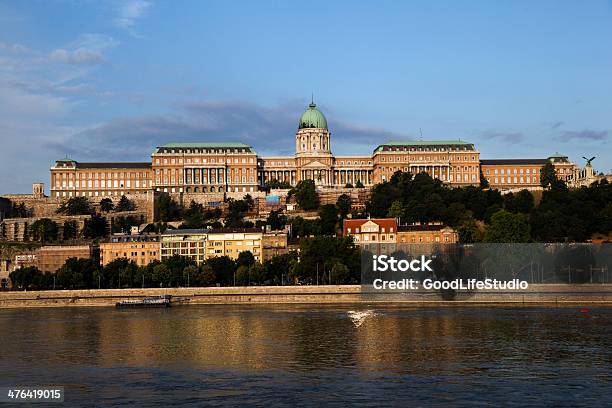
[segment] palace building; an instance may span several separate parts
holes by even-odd
[[[326,118],[313,101],[300,117],[295,137],[295,154],[291,156],[260,157],[252,147],[242,143],[169,143],[157,147],[151,155],[151,162],[139,163],[82,163],[68,158],[57,161],[51,169],[51,197],[87,196],[92,197],[107,197],[156,191],[172,193],[251,193],[259,191],[268,182],[274,180],[294,185],[303,180],[312,180],[321,188],[341,188],[349,184],[367,187],[388,180],[397,171],[416,173],[425,172],[451,186],[479,185],[481,174],[485,176],[492,187],[502,189],[529,188],[539,186],[539,170],[548,161],[552,161],[560,176],[569,182],[576,175],[577,167],[564,156],[556,155],[546,159],[481,160],[480,153],[472,143],[460,140],[406,141],[393,141],[381,144],[369,155],[335,156],[331,150],[331,135]]]

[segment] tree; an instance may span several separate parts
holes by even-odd
[[[340,216],[343,219],[347,217],[351,210],[351,200],[350,196],[346,194],[343,194],[338,197],[336,204],[337,209]]]
[[[246,203],[248,210],[252,210],[253,209],[255,204],[254,200],[250,194],[246,194],[243,198],[243,201]]]
[[[364,188],[364,184],[360,181],[362,180],[358,180],[355,185],[355,188]]]
[[[351,189],[354,188],[353,184],[349,183],[346,183],[344,187],[347,188]]]
[[[459,242],[464,243],[471,243],[478,242],[482,241],[482,234],[475,221],[473,218],[469,217],[461,222],[457,228],[457,232],[459,236]]]
[[[135,209],[135,205],[133,201],[128,199],[125,195],[122,195],[119,202],[118,203],[115,208],[115,212],[123,212],[132,211]]]
[[[98,238],[104,237],[108,234],[106,218],[97,215],[93,215],[89,220],[85,220],[83,231],[83,235],[87,238],[93,239]]]
[[[268,191],[271,189],[291,189],[291,184],[285,181],[280,181],[275,179],[271,179],[273,180],[266,181],[265,186]]]
[[[246,265],[240,265],[236,270],[236,281],[237,285],[245,286],[250,284],[250,267]]]
[[[116,217],[112,220],[111,231],[113,233],[129,233],[132,226],[137,226],[142,223],[143,219],[135,216],[122,216]]]
[[[333,263],[330,272],[330,283],[335,283],[344,282],[348,280],[350,276],[350,272],[347,266],[340,262],[341,261],[337,261]]]
[[[542,187],[546,189],[550,187],[558,180],[556,172],[554,166],[552,162],[548,161],[540,170],[540,183]]]
[[[509,193],[504,196],[504,209],[510,212],[517,213],[522,213],[526,214],[530,213],[534,206],[534,200],[533,196],[529,191],[524,189],[515,194],[513,193]]]
[[[78,235],[78,226],[76,221],[72,220],[68,220],[63,223],[63,239],[65,240],[72,239],[76,239]]]
[[[480,187],[484,189],[489,187],[490,186],[488,181],[484,175],[484,174],[481,167],[480,170]]]
[[[119,258],[110,262],[102,268],[98,281],[97,282],[94,276],[94,287],[111,288],[117,288],[141,286],[143,271],[140,270],[134,261],[129,260],[125,258]]]
[[[236,261],[237,266],[245,266],[249,267],[255,263],[255,258],[251,251],[246,250],[248,251],[242,251],[240,252]]]
[[[102,212],[110,212],[114,209],[114,205],[112,199],[108,198],[105,198],[101,200],[99,204],[101,213]]]
[[[80,289],[93,287],[94,273],[99,269],[99,265],[93,259],[75,258],[69,258],[60,269],[56,272],[57,282],[58,286],[67,289]]]
[[[197,276],[197,285],[202,286],[208,286],[213,285],[216,281],[216,276],[212,267],[208,264],[204,264],[199,268],[199,272]]]
[[[338,215],[336,206],[332,204],[328,204],[323,206],[322,206],[319,212],[320,221],[321,233],[325,235],[334,235],[336,232],[336,225],[338,221]]]
[[[164,222],[176,221],[176,220],[180,219],[180,210],[178,204],[171,198],[169,194],[164,193],[155,198],[155,205],[157,216],[156,220]]]
[[[204,219],[203,208],[202,204],[197,203],[193,200],[192,200],[188,209],[184,212],[182,228],[195,229],[204,227]]]
[[[314,235],[318,235],[320,233],[321,229],[320,223],[316,220],[309,220],[298,216],[293,218],[288,222],[291,226],[293,235],[298,237],[302,237]]]
[[[200,269],[195,265],[189,265],[184,268],[183,273],[183,278],[186,283],[186,286],[195,286],[191,284],[195,282],[197,286],[197,282],[198,276]]]
[[[9,277],[14,288],[21,289],[33,290],[46,289],[47,287],[45,276],[37,267],[33,266],[19,268],[9,274]]]
[[[236,265],[234,261],[227,256],[222,256],[218,257],[214,257],[207,260],[206,264],[211,267],[215,275],[217,280],[221,285],[226,286],[230,286],[234,284],[234,273],[236,269]]]
[[[11,210],[10,211],[10,217],[17,218],[26,218],[31,216],[32,215],[32,211],[26,207],[25,203],[22,202],[20,203],[12,206]]]
[[[487,228],[484,237],[484,242],[501,243],[523,243],[531,241],[530,230],[530,226],[525,216],[521,214],[514,214],[501,209],[491,217],[491,223]]]
[[[240,200],[228,199],[228,211],[224,221],[226,227],[245,227],[244,217],[249,209],[248,203],[244,200]]]
[[[65,215],[87,215],[92,213],[91,206],[87,197],[80,196],[78,197],[71,197],[66,201],[62,202],[57,210],[57,213]]]
[[[399,219],[403,218],[404,213],[404,209],[402,204],[401,201],[397,200],[392,203],[387,215],[389,217]]]
[[[186,285],[186,275],[184,275],[184,270],[189,266],[197,264],[192,258],[179,255],[173,255],[173,256],[166,258],[161,263],[166,266],[168,271],[167,279],[162,282],[168,286],[173,286]]]
[[[271,259],[265,261],[262,267],[262,270],[258,269],[254,269],[255,273],[262,276],[257,280],[260,282],[273,282],[280,283],[282,280],[282,275],[288,275],[293,270],[298,258],[296,250],[291,252],[275,256]],[[254,264],[252,268],[258,268],[258,264]]]
[[[33,240],[38,241],[43,244],[48,241],[54,241],[57,239],[58,231],[58,227],[55,222],[48,218],[43,218],[38,220],[31,224],[29,231]]]
[[[279,230],[283,228],[287,222],[287,217],[283,213],[283,209],[277,210],[271,210],[266,220],[266,224],[269,225],[272,230]]]
[[[309,180],[303,180],[298,183],[294,190],[295,197],[298,204],[303,210],[313,210],[319,207],[319,198],[316,189],[315,184],[313,180],[307,179]]]
[[[159,264],[154,266],[152,276],[153,281],[158,284],[162,288],[166,283],[166,286],[170,286],[171,284],[172,275],[167,265],[163,264]]]

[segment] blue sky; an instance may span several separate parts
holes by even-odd
[[[78,161],[147,161],[155,145],[173,141],[241,141],[253,145],[259,154],[292,154],[297,121],[314,91],[315,101],[326,115],[332,134],[332,148],[335,154],[368,153],[387,140],[418,138],[420,128],[424,139],[460,139],[474,142],[484,158],[545,157],[557,151],[582,164],[581,156],[598,156],[594,163],[597,170],[608,172],[612,169],[612,6],[610,1],[341,1],[85,1],[0,1],[0,193],[29,192],[34,181],[48,182],[52,162],[67,155]]]

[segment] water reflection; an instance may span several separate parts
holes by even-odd
[[[315,393],[338,392],[333,387],[350,380],[362,386],[354,392],[364,393],[355,401],[365,401],[373,388],[398,386],[409,376],[412,381],[425,381],[425,389],[443,378],[449,387],[471,380],[493,387],[501,380],[546,381],[561,378],[591,378],[586,384],[592,397],[608,386],[612,353],[608,347],[612,325],[612,313],[606,308],[583,314],[572,308],[564,309],[445,308],[433,309],[372,305],[349,305],[341,307],[279,306],[194,306],[157,310],[118,310],[99,308],[0,310],[0,340],[5,347],[2,360],[3,384],[30,383],[34,379],[44,384],[56,379],[76,392],[101,388],[105,396],[111,399],[126,388],[147,389],[153,396],[168,383],[199,382],[204,378],[217,397],[231,401],[236,396],[252,398],[249,390],[266,386],[274,396],[280,383],[289,388],[307,384],[318,389]],[[374,310],[357,328],[348,314],[349,310]],[[190,395],[197,401],[197,386]],[[445,401],[445,395],[437,395],[439,403]]]

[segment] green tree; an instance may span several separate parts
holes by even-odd
[[[101,213],[102,212],[106,212],[106,213],[110,212],[114,209],[114,205],[112,199],[108,198],[103,198],[99,204]]]
[[[341,262],[337,261],[333,263],[333,264],[330,270],[330,280],[331,284],[336,283],[346,282],[350,277],[350,272],[347,266]]]
[[[283,209],[277,210],[271,210],[266,220],[266,224],[269,225],[272,230],[279,230],[283,228],[287,222],[287,217],[283,213]]]
[[[136,207],[133,201],[129,199],[124,195],[122,195],[119,201],[115,207],[115,211],[118,212],[124,212],[131,211],[135,210]]]
[[[64,240],[75,239],[78,237],[78,226],[76,221],[72,220],[68,220],[63,223],[63,238]]]
[[[197,276],[197,285],[202,286],[208,286],[213,285],[216,281],[216,276],[214,271],[212,267],[207,264],[203,264],[199,269],[199,273]]]
[[[247,251],[242,251],[240,252],[236,261],[237,266],[245,266],[249,267],[255,263],[255,258],[251,251],[245,250]]]
[[[481,167],[480,170],[480,187],[484,189],[489,188],[489,182],[484,175],[484,174]]]
[[[162,260],[162,264],[166,266],[168,270],[169,275],[167,280],[162,282],[167,286],[185,286],[186,284],[184,273],[185,268],[192,265],[195,265],[195,261],[191,258],[179,255],[173,255],[173,256],[166,258]]]
[[[25,203],[22,202],[12,206],[9,213],[11,218],[26,218],[31,217],[32,213],[32,211],[26,207]]]
[[[153,267],[152,280],[161,287],[170,287],[172,280],[172,274],[170,270],[167,265],[163,264],[158,264]]]
[[[346,183],[344,187],[347,188],[351,189],[354,188],[353,184],[349,183]]]
[[[83,231],[83,235],[87,238],[94,239],[103,237],[107,236],[108,232],[107,223],[106,218],[97,215],[93,215],[89,220],[85,220]]]
[[[166,193],[161,193],[155,200],[155,205],[157,216],[156,221],[160,221],[165,222],[175,221],[180,219],[180,209],[177,203],[172,199],[170,195]]]
[[[184,268],[183,273],[183,279],[186,284],[185,286],[192,286],[197,285],[198,277],[199,279],[200,268],[197,267],[199,266],[193,265],[189,265]]]
[[[356,188],[364,188],[364,184],[360,181],[362,180],[358,180],[355,185]]]
[[[204,213],[202,204],[196,202],[192,200],[188,209],[184,212],[182,228],[195,229],[202,228],[204,225]]]
[[[501,209],[491,217],[491,223],[487,228],[484,237],[484,242],[499,243],[525,243],[531,241],[530,230],[530,226],[525,216],[521,214],[514,214]]]
[[[255,205],[255,201],[254,200],[250,194],[246,194],[243,198],[243,201],[246,203],[248,210],[252,210],[253,209]]]
[[[78,197],[71,197],[66,201],[62,202],[57,210],[57,213],[65,215],[87,215],[92,213],[91,205],[87,197],[80,196]]]
[[[509,193],[504,196],[504,209],[510,212],[517,213],[522,213],[526,214],[530,213],[534,206],[534,198],[532,194],[528,190],[524,189],[516,193]]]
[[[392,203],[387,215],[388,217],[400,219],[403,218],[404,212],[404,210],[402,202],[398,200],[397,200]]]
[[[280,284],[283,279],[283,275],[287,276],[294,268],[297,263],[298,256],[296,251],[291,251],[291,252],[275,256],[272,258],[264,262],[262,266],[262,270],[257,269],[256,273],[260,275],[259,282],[266,283],[264,282]],[[252,268],[257,268],[259,264],[254,264]]]
[[[65,289],[75,289],[94,288],[94,274],[100,267],[94,259],[74,258],[69,258],[60,269],[56,272],[57,282],[58,286]],[[95,286],[97,288],[97,281]]]
[[[316,190],[315,184],[313,180],[301,180],[297,185],[294,190],[295,197],[298,204],[303,210],[313,210],[319,208],[319,199],[318,194]]]
[[[9,277],[14,288],[19,289],[34,290],[47,289],[44,275],[37,267],[31,266],[18,268],[9,274]]]
[[[244,217],[248,211],[249,207],[248,203],[244,200],[240,200],[228,199],[228,209],[227,214],[224,221],[226,227],[235,228],[246,227],[247,225],[245,224]]]
[[[58,231],[58,227],[56,223],[50,219],[46,218],[42,218],[37,220],[30,225],[29,231],[33,240],[37,241],[43,244],[48,241],[54,241],[57,239]]]
[[[265,186],[268,191],[271,189],[291,189],[291,185],[288,182],[276,180],[277,179],[271,179],[273,180],[266,181]]]
[[[346,194],[343,194],[338,197],[336,204],[337,209],[339,214],[342,219],[346,218],[347,216],[351,211],[351,200],[350,196]]]
[[[483,235],[473,218],[470,217],[465,219],[459,224],[457,228],[457,232],[459,236],[459,242],[464,243],[470,243],[479,242],[483,240]]]
[[[230,286],[234,284],[234,273],[236,269],[236,265],[234,261],[227,256],[221,256],[219,257],[214,257],[207,260],[206,264],[211,267],[217,280],[221,285],[226,286]]]
[[[93,283],[94,287],[110,288],[138,287],[142,285],[142,274],[145,272],[139,268],[135,262],[124,258],[119,258],[110,262],[102,268],[97,281],[95,276]]]
[[[320,232],[325,235],[334,235],[336,232],[336,227],[338,220],[338,214],[336,206],[332,204],[322,205],[319,212],[320,224]]]
[[[250,285],[250,267],[246,265],[241,265],[237,267],[236,272],[236,284],[242,286]]]
[[[540,183],[542,187],[546,189],[550,187],[558,180],[556,172],[554,166],[549,160],[540,170]]]

